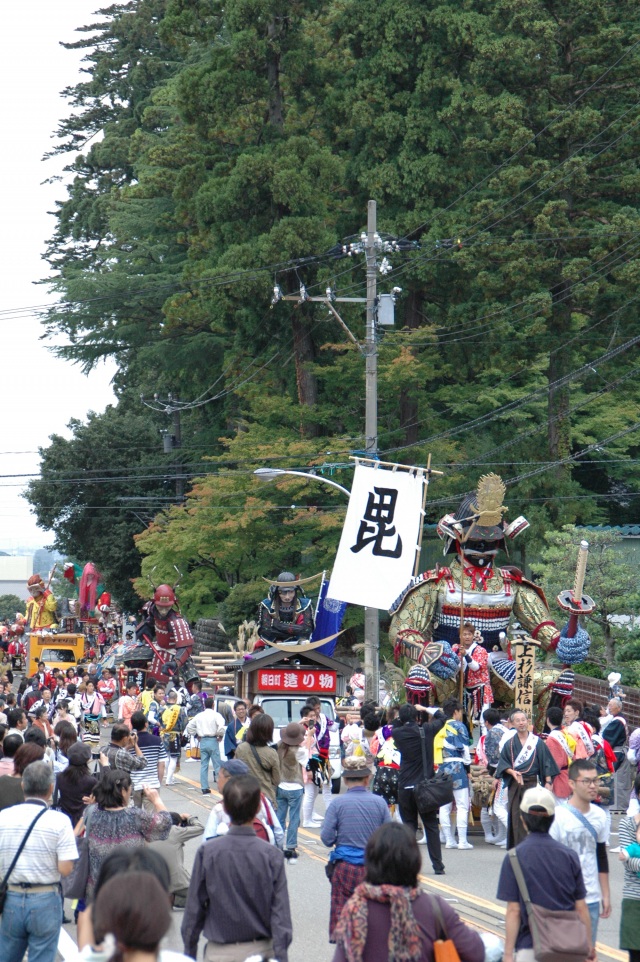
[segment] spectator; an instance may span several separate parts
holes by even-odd
[[[590,914],[592,939],[595,950],[599,917],[608,918],[611,913],[607,848],[609,835],[607,815],[593,801],[598,793],[598,775],[595,763],[590,759],[578,759],[570,765],[568,774],[571,793],[566,804],[557,806],[554,820],[550,830],[551,837],[574,851],[579,857],[586,890],[585,900]]]
[[[155,679],[148,677],[146,680],[144,690],[140,693],[138,710],[142,710],[145,715],[148,714],[149,708],[154,697],[154,691],[156,684]]]
[[[133,714],[131,719],[133,732],[137,732],[137,746],[147,762],[146,768],[138,770],[132,770],[131,775],[133,787],[133,799],[135,807],[142,807],[149,811],[153,811],[153,805],[143,793],[143,784],[150,788],[159,789],[164,777],[165,768],[168,757],[165,747],[161,739],[148,731],[148,722],[143,712],[139,711]]]
[[[50,748],[53,747],[55,743],[54,730],[48,718],[47,709],[44,705],[34,708],[34,727],[39,728],[43,733]]]
[[[68,751],[70,747],[78,741],[78,734],[77,730],[70,721],[62,721],[57,723],[54,729],[55,742],[54,755],[54,770],[56,773],[64,770],[68,764]]]
[[[506,847],[508,812],[506,804],[500,805],[501,797],[500,792],[502,785],[501,780],[494,784],[493,799],[489,805],[483,805],[481,812],[481,822],[484,832],[486,842],[501,847]],[[500,711],[488,707],[483,714],[483,720],[486,731],[482,744],[485,764],[488,774],[493,778],[499,759],[499,742],[507,730],[501,720]]]
[[[68,723],[74,727],[77,732],[78,728],[78,724],[74,716],[70,710],[70,701],[66,697],[58,701],[55,714],[53,718],[54,732],[56,727],[60,722],[64,722]]]
[[[343,761],[342,777],[347,787],[346,793],[336,798],[327,813],[321,832],[321,840],[326,847],[335,846],[329,856],[331,875],[330,941],[335,941],[334,932],[344,906],[364,877],[365,850],[370,837],[379,826],[391,820],[389,810],[384,800],[368,791],[372,771],[368,766],[364,757],[353,756]]]
[[[68,767],[58,774],[54,796],[56,807],[70,818],[72,825],[76,826],[83,814],[85,806],[84,798],[91,796],[98,781],[96,777],[92,775],[89,769],[89,762],[91,758],[91,748],[84,743],[76,742],[67,747],[68,759]]]
[[[158,881],[168,896],[170,882],[170,870],[162,856],[151,850],[150,845],[140,845],[132,848],[123,847],[114,849],[103,861],[94,890],[94,902],[79,916],[77,932],[77,942],[79,950],[102,942],[107,933],[99,928],[94,932],[93,917],[93,907],[103,886],[112,879],[138,872],[148,873]]]
[[[484,962],[484,944],[476,931],[463,923],[455,911],[441,898],[421,891],[418,880],[422,862],[414,831],[406,826],[392,823],[383,825],[374,832],[367,844],[365,860],[365,881],[358,886],[342,912],[335,934],[337,946],[332,962],[392,962],[399,958],[420,962],[434,962],[434,941],[443,937],[434,908],[435,900],[449,937],[453,941],[461,962]]]
[[[259,836],[271,844],[277,844],[282,849],[284,834],[271,803],[261,791],[261,805],[253,825],[254,829]],[[217,803],[212,809],[206,824],[204,836],[205,840],[228,833],[231,820],[225,811],[222,803]],[[245,775],[250,773],[247,765],[239,759],[235,758],[222,763],[219,774],[218,788],[221,793],[229,778],[239,775]]]
[[[624,863],[624,880],[622,894],[622,910],[620,932],[620,948],[629,951],[629,962],[640,962],[640,853],[638,853],[638,843],[640,839],[640,809],[634,815],[623,817],[619,823],[620,858]],[[636,797],[640,799],[640,773],[635,778],[633,787]]]
[[[14,771],[12,775],[0,776],[0,809],[5,809],[25,801],[22,785],[22,776],[27,766],[36,761],[42,761],[44,756],[44,749],[40,746],[32,744],[21,744],[16,751],[14,758]]]
[[[547,789],[535,787],[525,791],[520,804],[521,817],[526,836],[516,849],[518,859],[532,903],[554,910],[577,911],[585,926],[589,940],[591,940],[590,916],[585,901],[586,892],[578,855],[558,842],[549,834],[557,808],[553,794]],[[526,909],[513,871],[510,855],[505,855],[498,884],[497,898],[507,903],[505,939],[503,962],[533,962],[533,942]]]
[[[70,874],[78,854],[71,824],[64,814],[47,809],[53,788],[53,774],[45,763],[37,760],[25,768],[22,780],[25,802],[0,812],[0,878],[4,877],[29,827],[35,823],[8,881],[8,889],[0,926],[0,941],[3,962],[20,962],[28,950],[30,959],[40,962],[55,962],[63,914],[59,886],[61,878]]]
[[[628,732],[627,722],[622,715],[622,701],[618,698],[612,698],[608,704],[608,714],[601,721],[600,733],[612,748],[616,756],[615,771],[620,768],[626,757],[625,746],[627,742]]]
[[[553,779],[560,772],[544,742],[529,729],[529,721],[525,712],[515,708],[510,715],[510,719],[515,729],[515,735],[507,740],[502,748],[496,772],[496,778],[504,777],[507,783],[509,806],[507,847],[512,848],[524,839],[525,831],[520,814],[520,803],[526,789],[536,786],[540,780],[547,788],[552,789]]]
[[[172,825],[167,839],[149,843],[149,848],[161,855],[166,861],[170,871],[170,880],[169,891],[174,907],[179,908],[185,908],[191,876],[184,863],[184,847],[186,842],[203,834],[204,828],[196,816],[171,812]]]
[[[243,739],[248,727],[247,714],[247,709],[245,703],[241,701],[236,701],[234,708],[234,716],[231,722],[227,726],[225,733],[224,746],[224,751],[227,758],[233,758],[239,742]]]
[[[110,767],[128,772],[147,770],[147,759],[143,754],[137,742],[137,733],[123,724],[118,724],[113,727],[111,735],[111,742],[105,753]],[[133,748],[133,753],[129,750]]]
[[[199,743],[201,758],[200,779],[202,794],[207,795],[211,793],[208,777],[209,762],[211,762],[214,772],[214,782],[217,781],[221,761],[220,756],[220,743],[224,738],[226,727],[224,717],[214,710],[214,699],[208,696],[204,702],[204,710],[196,714],[187,724],[186,733],[197,738]]]
[[[98,807],[91,811],[86,833],[89,851],[89,872],[86,896],[87,900],[91,899],[102,862],[117,846],[133,847],[148,842],[167,838],[172,824],[171,818],[156,789],[143,789],[154,805],[154,814],[129,805],[132,791],[131,779],[128,772],[116,769],[104,772],[93,793]]]
[[[19,735],[22,739],[24,736],[24,732],[28,726],[28,722],[26,712],[21,708],[15,708],[7,711],[7,719],[9,727],[9,731],[8,734],[14,734]]]
[[[314,735],[314,740],[310,750],[310,758],[307,767],[302,808],[302,819],[304,827],[314,827],[313,822],[322,822],[322,816],[314,814],[314,807],[317,797],[321,793],[326,813],[333,800],[332,790],[331,767],[329,759],[331,723],[325,714],[321,712],[321,700],[311,695],[301,711],[301,721]]]
[[[275,956],[279,962],[288,962],[288,947],[293,936],[283,854],[279,850],[257,838],[252,826],[260,806],[260,784],[251,774],[229,778],[223,789],[223,805],[231,821],[228,835],[203,844],[197,851],[181,930],[186,954],[196,960],[199,936],[202,931],[209,942],[205,949],[206,962],[243,962],[250,955]]]
[[[205,709],[205,696],[202,690],[202,683],[200,679],[195,679],[192,684],[191,693],[187,708],[187,712],[189,719],[193,718]]]
[[[297,838],[304,784],[303,779],[303,770],[309,760],[313,734],[302,725],[293,722],[280,730],[280,741],[277,748],[281,775],[281,780],[276,790],[277,816],[283,830],[288,816],[288,823],[284,856],[292,864],[298,859],[297,846]]]
[[[589,758],[593,755],[595,750],[591,737],[591,730],[582,719],[584,708],[583,703],[572,697],[564,704],[563,715],[564,733],[568,737],[574,760],[579,759]]]
[[[0,776],[11,776],[14,772],[14,757],[17,751],[24,742],[22,736],[16,732],[12,733],[10,729],[4,739],[2,744],[3,750],[3,757],[0,761]]]
[[[401,756],[398,785],[399,789],[399,808],[402,821],[417,832],[418,815],[423,823],[429,856],[436,876],[445,874],[444,864],[442,859],[437,810],[418,812],[413,789],[424,777],[429,778],[434,776],[433,761],[433,743],[435,735],[444,726],[446,719],[441,711],[433,709],[429,710],[422,706],[405,704],[399,709],[399,725],[393,728],[393,737]],[[427,767],[425,772],[423,762],[422,741],[417,720],[418,711],[433,713],[433,719],[422,726],[424,732]]]
[[[276,800],[276,790],[281,778],[279,757],[275,749],[268,745],[273,740],[274,726],[273,718],[263,713],[257,713],[252,719],[243,742],[237,746],[235,757],[244,762],[248,766],[251,773],[259,782],[261,790],[273,804]]]
[[[169,930],[171,923],[171,906],[168,894],[160,883],[152,874],[145,872],[132,872],[120,877],[111,879],[102,886],[95,902],[92,913],[95,930],[103,938],[109,933],[117,945],[119,958],[135,958],[138,954],[147,959],[159,960],[159,944]]]

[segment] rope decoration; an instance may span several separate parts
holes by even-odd
[[[585,659],[588,653],[591,641],[589,634],[585,629],[578,627],[574,638],[567,638],[568,625],[561,632],[559,641],[556,650],[556,655],[563,664],[571,665],[580,663]]]

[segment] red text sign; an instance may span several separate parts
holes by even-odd
[[[335,694],[336,690],[336,673],[332,671],[318,671],[292,668],[275,670],[263,669],[258,670],[258,690],[276,692],[313,692]]]

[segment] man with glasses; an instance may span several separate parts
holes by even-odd
[[[580,860],[586,891],[586,901],[591,919],[592,940],[595,947],[599,917],[608,918],[611,912],[608,859],[607,855],[608,835],[608,825],[606,815],[601,808],[593,803],[598,791],[598,776],[595,764],[589,758],[573,761],[568,770],[569,785],[572,793],[565,804],[557,806],[550,834],[554,839],[576,852]]]

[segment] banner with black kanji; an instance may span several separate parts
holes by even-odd
[[[347,513],[328,591],[329,597],[353,604],[387,610],[412,578],[423,515],[422,511],[424,475],[421,471],[393,470],[357,463]]]

